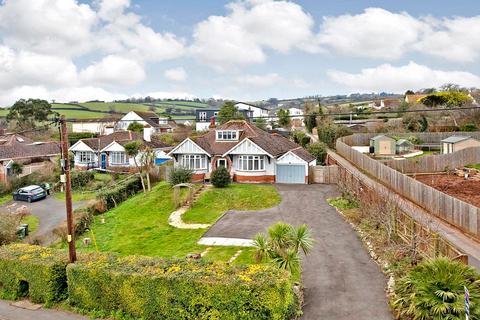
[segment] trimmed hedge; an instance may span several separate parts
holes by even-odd
[[[37,303],[51,303],[60,301],[66,298],[67,288],[66,273],[67,257],[65,252],[57,250],[42,247],[23,244],[15,244],[13,245],[0,247],[0,293],[5,297],[17,299],[23,296],[29,296],[32,302]]]
[[[101,192],[97,195],[97,199],[99,199],[103,201],[107,210],[117,206],[122,202],[126,200],[137,193],[142,189],[141,181],[139,176],[135,176],[123,182],[119,185],[110,189]]]
[[[245,267],[231,267],[224,264],[209,263],[198,261],[168,261],[147,257],[120,257],[110,254],[90,254],[88,260],[67,266],[69,301],[73,306],[86,310],[102,311],[105,315],[121,312],[133,317],[149,320],[154,319],[220,319],[224,320],[235,319],[290,319],[296,311],[296,300],[291,279],[287,272],[265,265],[253,265]]]
[[[71,177],[71,185],[73,189],[80,189],[84,187],[92,181],[93,181],[95,177],[95,173],[92,171],[73,171]]]

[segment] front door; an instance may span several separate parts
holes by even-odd
[[[222,166],[226,168],[227,168],[227,163],[226,159],[218,159],[217,162],[217,168],[220,168]]]
[[[107,163],[107,157],[106,153],[102,153],[101,156],[101,167],[102,169],[106,169]]]

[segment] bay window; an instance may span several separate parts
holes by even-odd
[[[238,159],[238,170],[245,171],[261,171],[265,170],[265,156],[242,155],[241,155]]]
[[[113,165],[123,165],[127,164],[127,158],[125,152],[110,152],[110,164]]]
[[[207,169],[207,160],[205,155],[191,154],[192,155],[186,154],[188,155],[183,155],[180,163],[182,167],[192,170],[203,170]]]
[[[94,162],[94,153],[89,151],[80,151],[78,152],[77,153],[77,158],[79,163],[87,164],[88,163]]]

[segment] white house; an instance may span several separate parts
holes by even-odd
[[[95,138],[81,139],[68,149],[74,154],[75,169],[86,170],[95,168],[107,171],[122,172],[132,172],[136,170],[133,157],[126,156],[124,145],[133,141],[141,141],[144,146],[148,146],[152,148],[157,156],[155,162],[158,164],[171,159],[166,154],[172,147],[161,142],[153,142],[144,140],[142,134],[129,131],[119,131],[108,135]],[[137,158],[137,162],[141,159],[141,151]]]
[[[288,109],[290,117],[291,122],[294,127],[300,127],[304,126],[304,111],[301,109],[292,107]]]
[[[103,135],[108,134],[113,132],[113,129],[119,119],[117,118],[96,118],[92,119],[87,119],[75,120],[72,124],[72,132],[77,133],[87,133],[98,134]]]
[[[255,118],[262,117],[268,117],[268,109],[263,107],[257,106],[250,104],[242,102],[237,102],[236,104],[235,102],[235,107],[239,110],[247,110],[252,112],[252,116]]]
[[[151,130],[151,133],[157,133],[172,132],[176,125],[175,121],[171,120],[167,118],[160,118],[155,112],[149,111],[130,111],[124,116],[120,119],[116,125],[116,130],[127,130],[129,125],[134,122],[138,122]]]
[[[280,183],[308,183],[309,167],[316,165],[316,159],[303,148],[281,135],[268,133],[243,120],[232,120],[217,128],[212,128],[204,135],[194,139],[188,138],[183,141],[168,154],[174,158],[175,165],[191,169],[194,173],[193,180],[198,181],[208,179],[212,171],[223,165],[230,172],[234,181],[241,182]]]

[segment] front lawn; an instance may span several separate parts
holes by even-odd
[[[182,217],[184,222],[189,223],[211,223],[215,221],[225,212],[229,210],[258,210],[272,207],[278,205],[281,199],[276,189],[271,186],[265,185],[231,184],[228,188],[211,188],[203,193],[199,199],[194,204]]]
[[[28,216],[24,216],[21,221],[22,224],[28,224],[28,228],[29,234],[33,234],[38,229],[39,223],[39,219],[37,216],[31,215],[26,215]]]
[[[91,200],[96,198],[96,193],[92,192],[88,192],[72,191],[72,201],[74,202]],[[54,192],[54,197],[59,200],[65,201],[65,193],[63,192],[56,192],[55,194]]]
[[[168,258],[174,257],[183,258],[189,253],[201,253],[208,247],[196,244],[206,231],[206,229],[187,230],[174,228],[168,224],[168,218],[174,210],[173,195],[172,189],[167,183],[163,182],[154,187],[151,192],[146,195],[140,193],[104,214],[105,224],[100,224],[101,216],[97,216],[94,223],[91,227],[92,232],[87,233],[82,237],[91,237],[94,243],[88,248],[83,247],[81,239],[77,239],[79,250],[94,251],[97,246],[99,251],[110,251],[119,253],[123,255],[137,255],[158,256]],[[188,213],[188,221],[207,223],[214,223],[224,211],[231,209],[244,210],[263,209],[280,203],[280,197],[273,186],[253,185],[232,185],[224,189],[210,189],[202,194],[195,205]],[[214,260],[228,261],[240,248],[228,247],[222,248],[212,247],[205,257]],[[252,249],[245,249],[237,260],[243,262],[253,262],[252,253]]]

